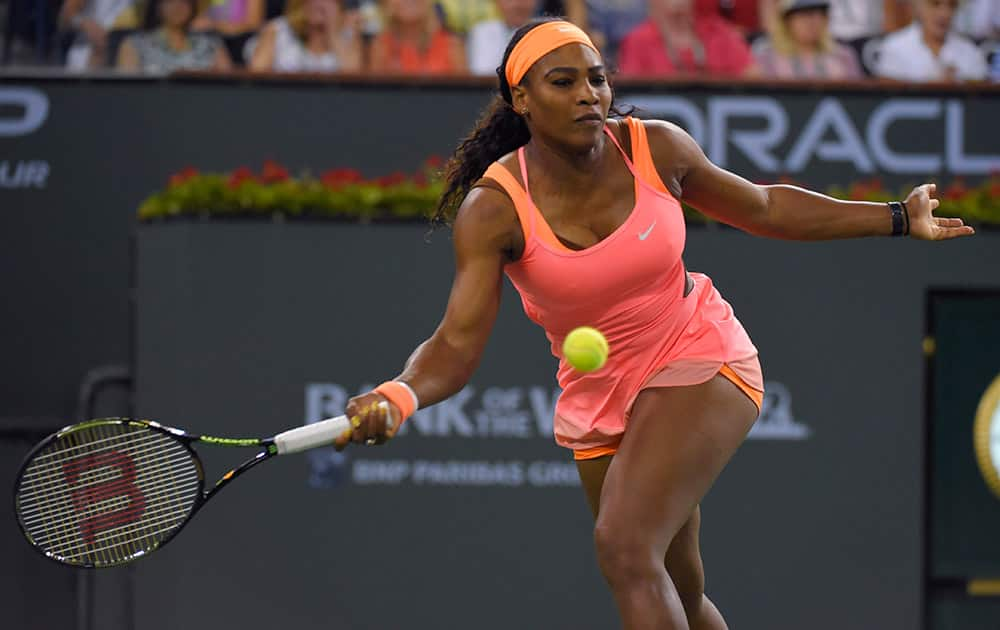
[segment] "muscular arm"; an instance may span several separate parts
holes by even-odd
[[[868,236],[889,235],[892,229],[890,213],[885,204],[879,203],[841,201],[825,195],[789,185],[756,185],[711,163],[697,144],[685,131],[673,124],[657,121],[647,123],[651,151],[662,179],[681,193],[682,200],[713,218],[755,235],[791,240],[826,240]]]
[[[509,198],[495,190],[477,187],[468,196],[458,212],[453,231],[456,271],[444,317],[431,337],[421,344],[410,357],[403,371],[397,378],[406,382],[415,390],[422,406],[432,405],[455,394],[467,383],[477,366],[497,315],[501,295],[503,266],[507,259],[512,221],[517,221]]]

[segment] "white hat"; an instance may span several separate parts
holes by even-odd
[[[782,13],[785,14],[795,11],[809,9],[815,9],[820,8],[825,9],[829,9],[830,4],[829,0],[781,0],[779,7]]]

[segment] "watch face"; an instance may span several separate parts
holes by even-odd
[[[995,494],[1000,498],[1000,376],[997,376],[984,393],[977,410],[974,429],[974,443],[976,456],[980,471],[986,483]]]

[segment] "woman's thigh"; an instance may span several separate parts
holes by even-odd
[[[646,537],[647,541],[666,550],[668,545],[692,516],[701,499],[743,441],[757,416],[757,407],[734,384],[724,377],[717,376],[706,382],[695,386],[654,388],[642,391],[634,404],[629,423],[617,452],[608,464],[600,489],[598,527],[623,528]]]

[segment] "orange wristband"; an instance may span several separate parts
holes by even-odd
[[[400,421],[400,425],[415,412],[418,403],[415,395],[409,387],[401,382],[393,381],[386,381],[374,389],[373,391],[385,397],[390,402],[399,409],[401,416]]]

